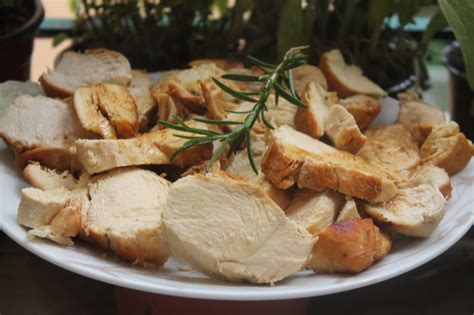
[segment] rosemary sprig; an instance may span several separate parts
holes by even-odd
[[[251,141],[251,136],[252,128],[256,122],[261,120],[268,128],[273,129],[273,127],[267,119],[265,115],[268,110],[266,103],[271,92],[274,91],[276,104],[278,105],[278,98],[281,97],[296,106],[303,107],[307,107],[300,99],[295,90],[291,70],[306,63],[307,56],[302,52],[309,46],[293,47],[286,53],[281,63],[277,65],[270,64],[251,56],[246,57],[248,61],[262,70],[263,74],[259,76],[227,74],[222,76],[223,79],[245,82],[261,82],[264,84],[258,93],[252,92],[251,93],[239,91],[233,89],[214,77],[212,79],[223,91],[241,100],[254,103],[254,105],[250,111],[236,111],[226,110],[226,112],[238,114],[246,115],[243,121],[226,120],[217,120],[201,118],[194,118],[195,121],[211,124],[224,125],[234,125],[235,127],[232,131],[222,134],[212,131],[192,127],[188,125],[178,117],[175,117],[177,123],[173,123],[162,121],[157,122],[166,127],[177,130],[197,134],[196,136],[176,135],[175,136],[189,140],[173,154],[172,159],[179,153],[192,147],[217,141],[221,143],[219,148],[215,151],[211,158],[207,163],[205,170],[207,172],[220,155],[224,152],[225,148],[229,147],[226,157],[230,157],[234,153],[241,148],[242,143],[246,142],[249,162],[255,173],[259,174],[252,154]],[[258,96],[258,99],[253,97]]]

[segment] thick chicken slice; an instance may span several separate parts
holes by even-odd
[[[432,130],[423,144],[420,149],[421,162],[424,164],[433,164],[444,169],[450,176],[455,174],[462,170],[469,162],[474,152],[472,144],[459,129],[458,123],[450,122],[437,124]]]
[[[75,90],[73,97],[73,105],[80,122],[83,127],[88,130],[97,134],[106,139],[113,139],[117,136],[123,138],[129,138],[135,136],[138,130],[138,121],[137,106],[135,101],[126,88],[118,85],[106,84],[100,84],[93,86],[81,87]]]
[[[356,95],[339,100],[340,105],[344,106],[348,111],[354,118],[357,124],[361,130],[366,129],[373,120],[377,117],[381,110],[381,106],[379,102],[374,98],[364,95]]]
[[[163,216],[167,243],[173,255],[190,264],[205,274],[222,278],[232,281],[247,281],[257,283],[275,283],[300,270],[305,264],[315,241],[306,231],[287,218],[282,210],[263,192],[259,186],[232,179],[221,175],[191,175],[183,178],[172,184]]]
[[[262,160],[261,164],[262,170],[266,176],[275,186],[285,189],[297,184],[301,188],[319,189],[324,187],[372,202],[377,202],[390,200],[399,192],[395,184],[384,171],[373,166],[361,158],[344,151],[340,151],[319,141],[297,131],[287,126],[283,126],[273,131],[272,135],[273,139]]]
[[[446,200],[439,190],[431,185],[425,184],[412,187],[401,188],[398,195],[391,200],[386,202],[371,205],[367,204],[364,207],[364,211],[377,221],[391,230],[408,236],[421,237],[427,237],[431,235],[444,217]]]
[[[153,172],[136,168],[122,168],[93,177],[89,183],[90,207],[87,214],[86,224],[86,234],[93,238],[103,248],[112,250],[119,256],[130,262],[140,265],[149,262],[162,266],[169,256],[162,233],[162,211],[167,199],[169,188],[168,182]]]
[[[370,267],[374,262],[383,258],[391,250],[391,241],[388,235],[381,232],[373,223],[372,219],[351,219],[337,222],[315,234],[320,238],[313,248],[311,260],[307,266],[319,274],[334,273],[358,273],[363,271]]]
[[[385,170],[392,172],[396,175],[403,171],[408,171],[416,167],[420,162],[420,157],[418,147],[416,142],[408,130],[401,124],[384,126],[375,126],[368,129],[365,134],[368,138],[364,147],[359,151],[357,155],[368,161],[373,165]]]
[[[170,129],[163,129],[149,132],[133,139],[97,140],[84,140],[76,141],[77,154],[78,160],[84,170],[91,174],[93,174],[119,167],[139,165],[150,165],[173,164],[183,167],[187,167],[195,165],[207,160],[211,157],[213,148],[212,144],[206,144],[194,147],[184,151],[179,154],[172,160],[171,159],[175,151],[179,149],[187,140],[182,138],[176,137],[175,134],[179,134],[192,135],[191,134]],[[207,128],[206,124],[190,121],[187,125],[197,128]]]
[[[344,201],[344,196],[341,194],[330,190],[326,190],[323,192],[318,192],[307,189],[296,191],[285,212],[289,218],[298,224],[306,228],[312,234],[316,233],[330,225],[335,221],[337,214],[342,206]]]
[[[401,93],[397,95],[400,102],[400,111],[398,119],[398,122],[406,127],[410,132],[418,143],[420,144],[424,141],[425,137],[423,134],[422,129],[423,125],[430,125],[445,122],[446,118],[444,112],[440,109],[422,101],[415,93],[408,91],[410,92]]]

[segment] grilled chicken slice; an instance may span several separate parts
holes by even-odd
[[[462,170],[469,162],[474,152],[472,144],[459,129],[458,123],[450,122],[436,124],[426,139],[420,149],[421,162],[424,164],[433,164],[442,168],[451,176]]]
[[[335,49],[321,55],[319,67],[326,78],[328,84],[329,90],[336,91],[339,97],[344,98],[357,94],[361,94],[376,97],[383,97],[387,95],[385,91],[365,76],[363,74],[361,69],[355,65],[347,65],[339,49]]]
[[[439,190],[431,185],[425,184],[412,187],[401,188],[398,195],[391,200],[383,203],[369,205],[369,204],[364,205],[364,211],[369,214],[372,218],[385,226],[391,230],[408,236],[421,237],[427,237],[432,234],[441,221],[445,213],[445,208],[446,200]]]
[[[332,106],[327,114],[325,121],[325,133],[337,149],[343,150],[355,154],[363,147],[367,139],[361,132],[353,116],[341,105],[336,104]]]
[[[304,64],[292,70],[292,74],[296,91],[300,96],[302,95],[310,82],[316,84],[320,84],[323,88],[327,90],[327,83],[326,79],[321,70],[317,67],[313,65],[308,64]]]
[[[314,247],[312,253],[311,261],[308,265],[314,272],[319,274],[336,273],[358,273],[363,271],[370,267],[374,262],[383,258],[391,250],[391,241],[389,237],[378,229],[371,219],[350,219],[348,220],[338,221],[316,234],[319,238]]]
[[[99,84],[93,86],[81,87],[75,90],[73,97],[73,106],[81,124],[84,128],[99,135],[103,138],[108,139],[113,139],[117,137],[124,138],[129,138],[135,136],[138,130],[138,121],[137,106],[133,98],[124,86],[108,84]]]
[[[262,171],[271,182],[279,188],[286,189],[296,184],[301,188],[319,189],[324,187],[372,202],[378,202],[390,200],[399,192],[395,184],[386,173],[373,166],[361,158],[344,151],[340,151],[319,141],[286,126],[282,126],[272,132],[272,141],[261,162]]]
[[[260,169],[260,162],[262,158],[262,153],[254,152],[254,158],[256,166],[257,166],[258,174],[256,174],[249,163],[247,149],[245,149],[234,155],[234,156],[229,164],[225,167],[225,172],[234,178],[250,183],[259,185],[264,192],[282,209],[285,209],[290,201],[290,195],[289,191],[277,188],[268,181]]]
[[[50,190],[60,188],[64,188],[70,190],[74,189],[77,185],[77,180],[68,170],[60,172],[54,169],[50,169],[39,164],[34,162],[29,164],[23,171],[23,175],[27,180],[33,187],[38,188],[42,190]]]
[[[138,120],[138,128],[142,131],[147,129],[152,122],[156,121],[157,106],[155,101],[151,94],[150,89],[152,88],[152,84],[149,75],[145,72],[137,70],[132,70],[132,79],[127,89],[134,100],[137,108]]]
[[[172,184],[163,215],[165,237],[172,254],[178,258],[190,264],[205,274],[233,281],[247,281],[257,283],[275,283],[300,270],[305,264],[315,241],[310,234],[287,218],[282,210],[258,186],[229,178],[223,175],[193,175],[182,178]]]
[[[86,227],[86,233],[105,249],[111,249],[119,256],[130,262],[143,266],[145,262],[153,263],[160,266],[164,264],[169,256],[162,232],[162,211],[167,199],[169,188],[168,182],[153,172],[136,168],[125,168],[115,170],[93,177],[89,183],[90,207],[87,214]]]
[[[422,101],[415,93],[408,91],[410,92],[401,93],[397,95],[400,102],[400,113],[397,122],[405,126],[410,132],[418,143],[421,144],[425,138],[422,131],[423,125],[431,125],[441,123],[447,121],[444,112],[440,109]]]
[[[47,238],[61,245],[74,245],[70,238],[75,236],[81,231],[81,216],[82,200],[77,195],[73,194],[69,190],[62,188],[44,191],[36,188],[26,188],[21,191],[21,196],[17,219],[18,223],[33,229],[28,232],[28,237],[31,239],[35,237]]]
[[[359,128],[359,129],[363,130],[367,128],[372,121],[377,117],[381,110],[381,106],[379,102],[374,98],[364,95],[354,95],[347,98],[339,100],[340,105],[344,106],[347,110],[354,118]]]
[[[298,108],[294,118],[294,124],[296,129],[315,138],[319,138],[325,133],[325,121],[330,107],[337,102],[337,96],[335,93],[327,91],[322,84],[317,84],[313,82],[309,82],[306,88],[302,94],[302,101],[309,107],[305,108]]]
[[[323,192],[318,192],[308,189],[304,189],[296,192],[285,212],[288,217],[296,223],[304,227],[312,234],[316,233],[334,223],[336,217],[344,202],[344,196],[341,194],[330,190],[326,190]]]
[[[42,96],[25,96],[18,97],[12,105],[8,107],[4,113],[0,116],[0,137],[18,154],[36,148],[67,148],[74,140],[86,137],[85,131],[76,121],[73,112],[67,104],[59,100],[49,98]]]
[[[424,164],[417,167],[410,173],[407,181],[402,183],[397,184],[400,186],[403,185],[403,187],[417,186],[421,184],[428,184],[438,188],[445,198],[448,199],[451,197],[452,188],[450,178],[447,172],[443,169],[433,165],[429,164]]]
[[[115,51],[104,49],[88,49],[85,53],[69,52],[65,52],[54,71],[49,71],[42,74],[39,80],[46,94],[51,97],[64,98],[71,96],[78,87],[103,83],[110,83],[125,86],[129,84],[132,78],[130,64],[126,57]]]
[[[420,162],[419,150],[416,142],[408,130],[401,124],[384,126],[375,126],[368,129],[364,134],[368,137],[365,146],[359,151],[357,155],[368,161],[373,165],[385,170],[392,172],[396,175],[404,171],[408,171],[416,167]]]
[[[91,174],[94,174],[115,168],[124,166],[174,164],[184,168],[198,164],[211,157],[213,148],[212,144],[206,144],[191,148],[180,153],[171,161],[173,154],[188,140],[177,137],[174,134],[193,135],[186,132],[182,132],[171,129],[163,129],[149,132],[133,139],[97,140],[82,140],[76,141],[77,157],[82,169]],[[186,123],[191,127],[200,128],[207,128],[207,124],[199,123],[194,121],[190,121]]]

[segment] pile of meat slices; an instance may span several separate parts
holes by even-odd
[[[0,136],[15,153],[17,164],[33,187],[22,189],[17,223],[29,228],[28,236],[46,238],[62,245],[73,245],[73,239],[85,239],[136,265],[154,264],[161,267],[172,254],[207,275],[231,280],[273,284],[307,267],[318,273],[359,273],[384,257],[391,249],[391,232],[413,237],[429,237],[443,218],[445,204],[451,193],[450,176],[465,168],[473,153],[472,143],[460,132],[457,123],[446,121],[444,113],[409,92],[399,94],[401,108],[397,123],[387,126],[371,126],[381,109],[378,99],[387,95],[382,89],[365,77],[359,67],[346,64],[338,49],[324,54],[319,67],[304,65],[293,71],[296,88],[307,108],[298,108],[280,98],[278,106],[273,95],[269,97],[267,118],[277,127],[271,131],[259,122],[254,126],[252,151],[260,172],[255,175],[249,164],[245,147],[228,159],[221,157],[207,174],[202,170],[216,148],[210,144],[194,147],[171,159],[172,154],[187,141],[174,135],[180,132],[157,125],[157,120],[173,122],[178,116],[194,127],[224,132],[234,126],[217,127],[194,121],[196,117],[237,120],[245,117],[225,110],[249,110],[254,104],[240,101],[223,92],[211,79],[227,73],[254,74],[260,72],[226,60],[198,60],[191,63],[189,69],[165,72],[154,86],[146,73],[131,69],[128,61],[121,53],[98,48],[84,53],[66,52],[56,68],[40,77],[41,86],[31,82],[8,82],[1,86]],[[240,91],[259,91],[260,84],[224,81],[228,85]]]

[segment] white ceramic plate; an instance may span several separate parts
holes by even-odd
[[[395,243],[389,255],[366,271],[356,275],[316,275],[309,271],[300,272],[277,284],[273,287],[264,285],[234,284],[209,278],[195,271],[179,271],[184,264],[172,258],[162,269],[144,269],[119,262],[113,255],[107,255],[89,245],[77,242],[76,247],[62,247],[43,240],[27,241],[26,230],[16,223],[16,214],[19,201],[19,193],[21,188],[28,186],[14,166],[13,155],[4,145],[0,143],[0,197],[1,212],[0,222],[3,227],[3,231],[24,248],[38,256],[58,266],[87,277],[119,286],[160,294],[194,298],[228,300],[261,300],[290,299],[316,296],[345,291],[373,284],[399,275],[420,266],[444,252],[463,236],[474,222],[474,160],[463,171],[452,178],[453,190],[452,197],[447,206],[446,215],[435,233],[428,239],[405,239]],[[380,122],[391,123],[398,112],[397,104],[385,103]]]

